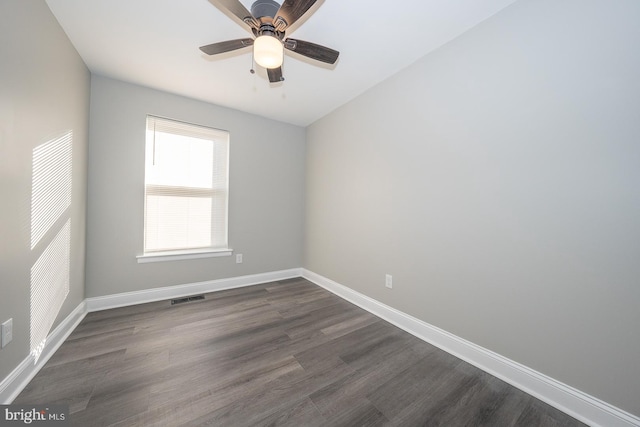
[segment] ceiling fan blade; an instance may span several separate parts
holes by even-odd
[[[339,55],[338,51],[310,42],[288,38],[284,43],[285,48],[315,60],[330,64],[334,64],[337,60]]]
[[[221,42],[199,47],[201,51],[209,55],[214,55],[231,51],[254,45],[253,44],[254,40],[250,38],[244,39],[238,39]]]
[[[251,18],[251,20],[255,21],[251,14],[242,3],[238,0],[210,0],[208,1],[226,14],[233,20],[244,28],[251,32],[253,27],[245,21],[245,18]]]
[[[275,83],[280,82],[284,80],[282,73],[282,69],[283,68],[280,67],[273,69],[267,69],[267,73],[269,78],[270,83]]]
[[[311,8],[315,4],[317,0],[284,0],[284,1],[277,13],[273,23],[278,29],[280,31],[284,31],[284,29],[291,26]],[[284,22],[284,26],[278,22],[280,17]]]

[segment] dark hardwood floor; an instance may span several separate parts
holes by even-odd
[[[303,279],[302,278],[207,294],[205,300],[171,306],[167,301],[90,313],[13,403],[69,404],[73,426],[258,426],[267,425],[300,426],[582,426],[578,421],[486,373],[426,343]]]

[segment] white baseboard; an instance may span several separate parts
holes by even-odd
[[[585,393],[507,358],[454,335],[375,300],[327,278],[302,268],[302,277],[316,284],[427,342],[465,361],[539,399],[577,419],[591,426],[614,427],[625,427],[640,426],[640,418],[624,411]]]
[[[90,298],[86,298],[87,308],[89,312],[97,311],[176,298],[192,295],[242,287],[258,284],[298,277],[302,276],[302,269],[298,268],[285,270],[207,281],[144,290]]]
[[[286,270],[187,284],[105,296],[86,299],[55,328],[48,337],[44,348],[37,362],[31,354],[26,358],[5,378],[0,383],[0,404],[10,404],[29,383],[78,325],[88,312],[97,311],[179,297],[247,286],[298,277],[302,276],[302,270],[298,268]]]
[[[10,404],[14,400],[46,363],[78,325],[86,315],[87,311],[86,301],[82,301],[48,336],[43,350],[37,362],[31,354],[24,359],[0,384],[0,404]]]
[[[591,426],[614,427],[627,427],[640,426],[640,418],[518,363],[388,306],[327,278],[302,268],[286,270],[173,286],[86,299],[55,328],[48,338],[44,350],[36,363],[31,354],[0,383],[0,404],[10,404],[44,365],[85,316],[87,312],[96,311],[198,294],[248,286],[301,276],[421,339],[493,375]]]

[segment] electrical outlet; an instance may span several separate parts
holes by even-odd
[[[243,254],[236,254],[236,263],[241,264],[239,263],[243,263]]]
[[[1,348],[4,348],[12,339],[12,318],[2,323],[1,330]]]
[[[385,279],[385,286],[390,289],[394,288],[393,287],[393,280],[392,275],[388,274],[386,274]]]

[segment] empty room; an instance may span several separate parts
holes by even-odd
[[[405,2],[314,0],[0,0],[0,425],[121,426],[575,426],[640,427],[640,3],[636,0],[412,0]]]

